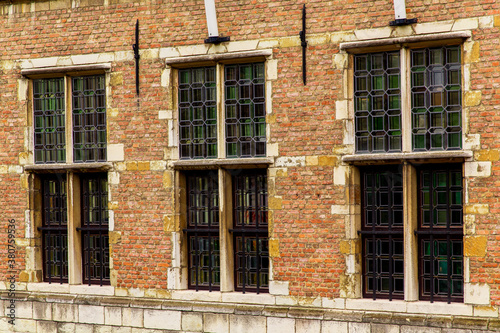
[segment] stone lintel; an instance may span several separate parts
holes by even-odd
[[[24,76],[29,77],[36,75],[43,75],[56,73],[59,74],[75,72],[92,71],[100,71],[102,72],[111,70],[111,64],[104,63],[102,64],[81,65],[73,66],[59,66],[39,68],[35,68],[25,69],[21,70],[21,74]]]
[[[166,64],[175,67],[182,67],[183,63],[189,66],[193,63],[211,63],[229,61],[237,59],[242,59],[251,58],[255,59],[262,58],[262,62],[268,57],[272,56],[272,49],[263,49],[265,50],[250,51],[234,52],[215,54],[200,55],[169,58],[166,59]]]
[[[360,52],[365,52],[365,48],[381,47],[393,45],[397,46],[398,45],[438,41],[441,43],[444,41],[451,43],[459,43],[466,39],[471,37],[471,31],[461,31],[459,32],[438,33],[432,34],[428,34],[390,38],[386,38],[340,43],[340,49],[355,53]]]

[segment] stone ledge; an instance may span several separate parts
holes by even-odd
[[[203,160],[199,159],[193,160],[179,160],[174,162],[170,162],[168,165],[174,169],[183,170],[210,169],[215,169],[219,167],[229,169],[236,167],[244,167],[251,168],[258,167],[263,168],[274,163],[274,158],[268,158],[264,157],[262,158],[246,158],[224,159],[209,159]]]
[[[46,172],[56,171],[63,170],[90,170],[88,169],[107,171],[113,169],[113,164],[108,162],[98,162],[94,163],[63,163],[43,164],[39,164],[25,165],[24,167],[25,171]]]
[[[384,164],[388,162],[392,162],[413,161],[422,162],[427,160],[432,161],[462,162],[473,157],[473,153],[470,151],[431,151],[427,152],[419,152],[397,153],[364,154],[346,155],[342,156],[342,162],[361,165],[364,164]]]

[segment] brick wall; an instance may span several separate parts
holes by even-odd
[[[269,171],[271,222],[270,235],[276,247],[272,255],[272,280],[286,288],[282,293],[294,300],[342,299],[359,298],[359,282],[349,269],[348,260],[360,265],[360,242],[349,236],[354,206],[359,203],[359,188],[355,182],[355,168],[342,161],[342,157],[353,152],[351,108],[349,97],[352,64],[346,52],[340,49],[339,43],[465,31],[471,35],[464,43],[464,82],[463,103],[467,121],[464,127],[465,143],[472,156],[464,162],[466,185],[464,251],[466,256],[471,312],[497,318],[500,304],[498,202],[500,150],[498,141],[499,113],[500,50],[498,43],[500,32],[500,5],[494,1],[448,1],[441,3],[425,1],[407,1],[407,17],[419,19],[417,25],[394,28],[388,25],[394,18],[393,1],[255,1],[216,1],[220,36],[231,36],[231,43],[210,48],[202,42],[207,36],[203,1],[62,0],[58,1],[0,2],[0,85],[1,89],[0,132],[0,280],[4,281],[7,269],[7,225],[9,219],[16,219],[17,265],[19,290],[29,290],[27,283],[37,283],[34,246],[41,246],[33,237],[27,165],[32,151],[29,130],[30,98],[27,93],[27,80],[20,74],[24,69],[100,63],[110,63],[108,94],[108,144],[123,147],[123,157],[112,161],[109,207],[113,214],[114,228],[110,234],[113,285],[117,297],[169,293],[169,269],[173,267],[176,245],[171,232],[179,232],[175,202],[180,192],[171,163],[176,153],[175,122],[176,117],[175,90],[172,84],[173,75],[164,60],[169,58],[261,50],[272,50],[268,60],[276,63],[276,78],[272,80],[272,111],[266,118],[269,126],[268,147],[278,148]],[[302,3],[307,4],[307,86],[302,84],[302,56],[299,37]],[[135,21],[140,20],[140,97],[135,96],[135,64],[132,51]]]

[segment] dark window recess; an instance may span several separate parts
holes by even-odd
[[[203,68],[183,69],[179,70],[178,106],[179,108],[179,137],[180,159],[192,159],[217,158],[217,113],[216,80],[215,67],[201,67]]]
[[[64,78],[52,78],[50,79],[39,79],[33,81],[34,135],[34,155],[35,163],[58,163],[65,162],[66,158],[66,154],[65,149],[66,145],[65,138],[65,109]]]
[[[188,259],[189,270],[188,275],[189,288],[197,290],[203,289],[207,289],[211,291],[220,289],[220,252],[219,229],[219,205],[218,180],[217,171],[202,173],[190,173],[186,175],[188,196],[187,209],[187,228],[183,230],[187,233],[189,250]]]
[[[43,261],[43,280],[50,283],[55,282],[63,283],[68,281],[68,262],[67,203],[66,180],[65,175],[55,175],[52,177],[42,178],[43,216],[42,228],[38,228],[42,231]]]
[[[106,161],[106,102],[105,79],[104,75],[99,75],[95,76],[74,77],[72,80],[72,102],[73,124],[73,155],[74,162],[95,162]]]
[[[358,55],[354,56],[354,92],[356,153],[362,153],[400,152],[402,148],[401,98],[400,57],[399,51]]]
[[[420,299],[434,301],[463,302],[463,194],[462,171],[460,164],[455,166],[435,166],[419,170],[419,227],[416,233],[419,239],[419,271]]]
[[[90,285],[95,284],[105,285],[110,284],[109,251],[109,237],[108,232],[109,228],[108,205],[108,187],[106,174],[93,174],[87,175],[81,177],[81,188],[82,194],[81,198],[82,204],[81,210],[82,214],[82,226],[76,229],[81,232],[82,241],[83,271],[83,282]]]
[[[232,172],[233,195],[233,210],[234,214],[233,223],[234,229],[229,230],[233,233],[234,242],[235,289],[243,292],[248,291],[267,292],[269,285],[269,257],[268,234],[268,203],[267,180],[266,170],[258,171],[252,171],[236,170]]]
[[[254,63],[252,64],[225,65],[224,70],[224,93],[225,99],[224,103],[225,107],[226,157],[230,158],[241,157],[266,157],[266,120],[265,97],[265,67],[264,63]]]
[[[365,297],[395,299],[402,299],[404,295],[404,253],[403,230],[403,195],[402,172],[397,169],[385,168],[363,170],[362,175],[362,230],[358,233],[362,234],[363,272],[363,291]]]

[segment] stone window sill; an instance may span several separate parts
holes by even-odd
[[[180,160],[168,163],[173,169],[184,170],[209,169],[225,168],[223,169],[242,168],[264,168],[274,163],[274,158],[261,157],[263,158],[239,158],[229,159],[225,158],[221,159],[200,159]]]
[[[35,164],[25,165],[24,168],[26,171],[43,172],[53,172],[63,170],[83,171],[88,170],[103,171],[107,171],[113,168],[113,164],[109,162],[93,162],[91,163],[63,163],[41,164]]]
[[[349,164],[359,165],[372,164],[400,163],[405,161],[412,162],[462,162],[473,157],[473,153],[470,151],[434,151],[432,152],[419,152],[397,153],[364,154],[346,155],[342,156],[342,161]]]

